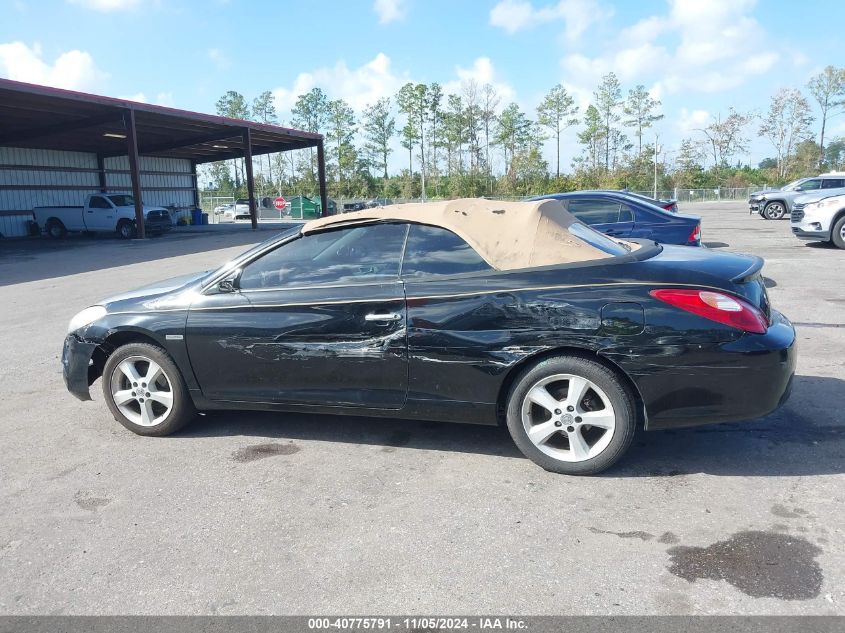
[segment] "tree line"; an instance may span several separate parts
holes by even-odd
[[[765,182],[773,184],[828,168],[842,168],[845,161],[845,138],[825,139],[829,119],[845,110],[845,70],[829,66],[807,83],[810,99],[797,88],[783,88],[772,96],[766,112],[743,112],[730,108],[669,151],[661,147],[653,129],[664,116],[660,103],[640,84],[626,92],[614,72],[603,76],[583,112],[570,92],[560,83],[547,92],[534,112],[524,112],[516,102],[504,103],[495,86],[466,79],[455,94],[446,94],[439,83],[405,83],[393,97],[380,99],[357,113],[344,99],[332,99],[319,87],[297,97],[287,126],[324,135],[329,193],[332,198],[387,198],[517,196],[587,188],[624,188],[647,191],[657,182],[658,188],[740,187]],[[314,148],[254,157],[257,189],[263,195],[314,195],[318,189],[316,152]],[[250,102],[237,91],[228,91],[215,104],[219,115],[273,124],[280,122],[272,92],[266,90]],[[202,178],[223,194],[245,195],[244,159],[207,165]],[[769,141],[775,154],[755,167],[741,163],[754,134]],[[560,163],[565,131],[574,127],[579,148],[568,170]],[[391,173],[393,151],[405,152],[404,167]],[[556,151],[551,166],[545,159],[541,148],[549,141]],[[814,116],[810,98],[815,102],[819,116]]]

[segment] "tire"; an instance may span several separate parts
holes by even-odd
[[[786,215],[786,208],[783,202],[774,201],[767,204],[764,209],[764,214],[767,219],[774,220],[778,220],[783,219]]]
[[[104,367],[102,381],[104,398],[115,420],[134,433],[145,436],[164,436],[174,433],[190,421],[195,416],[195,408],[177,366],[161,347],[145,343],[133,343],[119,347],[108,358]],[[151,384],[146,378],[154,379]]]
[[[66,237],[68,232],[64,224],[59,220],[55,218],[50,218],[45,225],[45,229],[48,236],[54,239],[62,239]]]
[[[135,223],[131,221],[123,219],[119,222],[117,226],[117,232],[119,236],[123,239],[134,239],[137,233]]]
[[[544,360],[526,370],[516,379],[509,392],[507,404],[507,426],[516,445],[524,455],[546,470],[560,474],[581,475],[597,474],[612,466],[628,449],[634,437],[637,419],[635,399],[618,375],[598,362],[581,356],[563,355]],[[580,398],[568,399],[572,386],[578,386]],[[591,425],[586,422],[590,417],[603,423]]]
[[[840,249],[845,249],[845,215],[844,215],[835,221],[831,230],[831,242]]]

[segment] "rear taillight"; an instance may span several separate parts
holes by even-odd
[[[650,295],[673,306],[713,321],[748,332],[762,334],[767,331],[767,321],[762,312],[750,304],[740,298],[717,292],[691,289],[659,289],[650,291]]]
[[[700,243],[701,237],[701,229],[700,224],[696,224],[693,230],[690,234],[687,241],[688,244],[696,244]]]

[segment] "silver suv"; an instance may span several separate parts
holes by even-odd
[[[750,212],[758,212],[764,219],[777,220],[789,217],[796,197],[812,192],[823,190],[828,196],[845,194],[845,172],[831,172],[815,177],[802,178],[786,185],[780,189],[772,189],[752,193],[749,198],[749,204]]]

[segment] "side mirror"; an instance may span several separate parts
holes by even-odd
[[[796,186],[794,190],[799,192],[804,190],[803,187],[804,186],[799,185],[797,186]]]
[[[221,280],[218,284],[218,291],[222,293],[229,293],[234,292],[235,288],[234,287],[234,283],[233,279],[226,278],[228,279]]]
[[[241,273],[241,269],[237,269],[217,283],[217,291],[220,293],[232,293],[237,291],[236,282]]]

